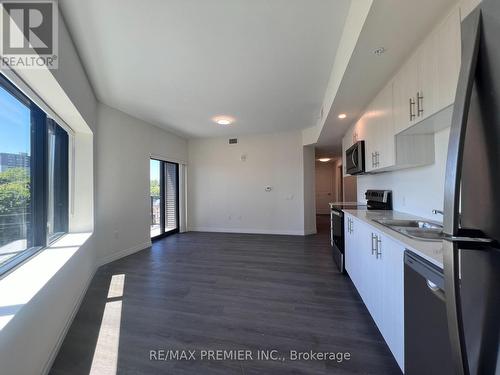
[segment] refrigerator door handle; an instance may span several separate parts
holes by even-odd
[[[444,291],[435,284],[430,280],[427,280],[426,282],[427,286],[435,296],[439,298],[441,301],[445,302],[445,295]]]
[[[452,123],[450,132],[445,179],[444,214],[444,220],[443,224],[445,233],[451,236],[457,236],[459,227],[459,207],[460,187],[465,136],[473,86],[476,71],[480,40],[481,12],[480,6],[462,21],[462,52],[460,72],[452,118]]]

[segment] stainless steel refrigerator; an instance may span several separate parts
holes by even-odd
[[[444,242],[444,263],[446,312],[456,374],[500,374],[500,224],[500,0],[484,0],[462,23],[462,62],[453,115],[448,152],[445,188],[444,230],[448,237]]]

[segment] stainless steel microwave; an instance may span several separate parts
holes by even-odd
[[[346,173],[352,175],[361,174],[365,172],[365,146],[364,141],[359,141],[346,150]]]

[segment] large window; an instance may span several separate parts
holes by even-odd
[[[178,164],[152,159],[150,161],[150,196],[151,224],[150,229],[152,238],[158,238],[170,234],[178,232],[179,214],[178,208],[179,204]]]
[[[4,77],[0,75],[0,275],[8,271],[50,243],[68,230],[68,134]]]

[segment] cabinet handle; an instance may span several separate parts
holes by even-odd
[[[372,255],[376,254],[376,245],[378,240],[377,239],[377,235],[373,233],[372,234],[371,241],[372,251]],[[374,241],[375,239],[375,243]]]
[[[423,114],[424,110],[423,109],[423,94],[420,93],[422,92],[417,92],[417,117],[418,117]]]
[[[415,114],[413,112],[413,107],[415,104],[415,102],[413,98],[409,98],[409,113],[410,123],[415,118]]]
[[[381,244],[382,241],[381,238],[377,237],[376,254],[376,258],[378,259],[382,257]]]

